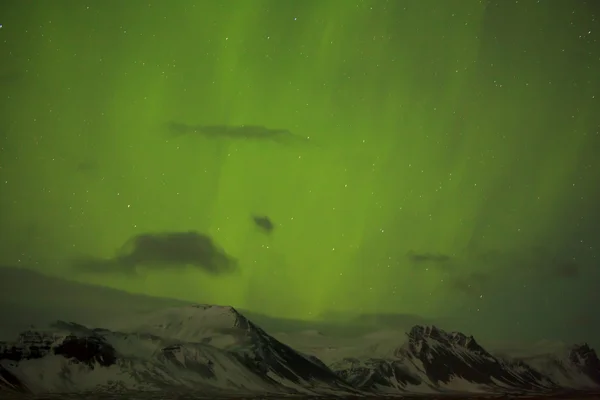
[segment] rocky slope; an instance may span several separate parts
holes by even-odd
[[[111,390],[192,391],[206,395],[294,394],[344,396],[369,393],[381,394],[434,393],[492,393],[535,394],[577,390],[591,391],[600,389],[600,362],[594,350],[585,344],[567,347],[563,351],[526,357],[514,357],[494,355],[479,345],[473,337],[457,332],[446,332],[433,326],[415,326],[384,356],[348,357],[326,365],[317,358],[298,351],[276,339],[232,308],[208,305],[192,305],[162,309],[144,314],[112,329],[91,328],[75,323],[59,321],[43,329],[32,328],[19,334],[15,341],[0,343],[0,390],[37,393]]]

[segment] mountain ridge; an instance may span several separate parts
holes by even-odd
[[[313,354],[305,354],[276,339],[232,307],[203,304],[194,304],[177,307],[170,307],[142,314],[118,328],[93,328],[74,322],[58,321],[43,328],[33,328],[21,332],[13,342],[0,342],[0,390],[36,393],[76,392],[90,390],[186,390],[211,394],[267,393],[342,396],[369,394],[379,395],[421,393],[455,394],[459,393],[512,394],[553,393],[576,390],[591,391],[600,389],[600,361],[594,349],[585,344],[571,346],[567,353],[532,359],[493,355],[481,346],[474,337],[458,332],[447,332],[432,325],[416,325],[406,333],[406,340],[385,357],[347,357],[327,365]]]

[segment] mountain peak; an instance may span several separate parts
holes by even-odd
[[[427,326],[419,325],[415,325],[407,334],[410,343],[414,345],[429,340],[434,340],[444,345],[447,345],[453,347],[458,346],[480,354],[488,354],[476,341],[473,336],[468,336],[460,332],[447,332],[433,325]]]
[[[183,312],[188,307],[188,318],[200,318],[205,324],[205,326],[218,326],[224,328],[226,327],[244,329],[244,330],[249,328],[250,324],[249,320],[240,313],[234,308],[230,306],[224,306],[204,304],[195,304],[187,307],[183,307]]]
[[[568,358],[570,362],[576,366],[598,384],[600,384],[600,361],[595,350],[586,343],[582,343],[571,347]]]
[[[195,342],[204,342],[210,337],[217,333],[232,335],[239,337],[245,336],[249,331],[253,331],[256,327],[240,313],[232,307],[202,304],[196,304],[177,307],[171,307],[144,314],[127,322],[127,326],[122,328],[129,332],[143,332],[166,338]]]

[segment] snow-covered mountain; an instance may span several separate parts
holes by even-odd
[[[58,321],[45,328],[32,328],[19,334],[13,342],[0,342],[0,390],[40,393],[45,392],[73,392],[111,390],[193,391],[202,395],[302,394],[328,396],[372,393],[379,394],[433,393],[540,393],[570,390],[598,390],[600,386],[600,362],[594,350],[585,345],[573,346],[559,352],[523,357],[493,355],[478,344],[474,338],[458,332],[446,332],[433,326],[414,326],[405,337],[398,336],[398,345],[390,347],[390,334],[370,337],[385,339],[385,346],[378,347],[369,342],[369,351],[333,361],[327,366],[316,357],[296,350],[276,339],[231,307],[207,305],[187,305],[162,309],[134,316],[109,329],[88,327],[75,323]],[[312,331],[302,333],[303,340],[324,343],[324,335]]]
[[[259,393],[349,393],[356,392],[316,358],[301,354],[270,336],[231,307],[195,305],[163,310],[146,316],[138,323],[132,322],[136,328],[119,331],[86,327],[78,324],[59,321],[44,329],[33,329],[21,333],[13,343],[0,343],[0,388],[34,392],[66,392],[109,389],[138,390],[195,390],[204,394]]]
[[[585,344],[571,347],[569,352],[564,356],[552,354],[539,358],[526,359],[494,356],[479,345],[472,336],[467,336],[459,332],[446,332],[433,326],[415,326],[407,334],[407,341],[386,356],[374,358],[366,357],[342,359],[330,366],[337,374],[356,388],[380,392],[447,392],[504,393],[536,393],[557,392],[571,390],[598,390],[600,386],[600,362],[594,350]]]
[[[580,389],[597,389],[600,384],[600,362],[595,351],[586,344],[580,344],[578,345],[564,345],[542,353],[526,356],[512,357],[529,365],[549,378],[559,386],[563,388]]]

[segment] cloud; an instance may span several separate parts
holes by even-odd
[[[549,247],[533,246],[535,247],[525,248],[519,251],[507,252],[502,252],[497,250],[489,251],[479,254],[474,257],[474,262],[481,262],[492,270],[498,270],[509,271],[513,274],[525,274],[536,279],[542,280],[571,279],[579,277],[583,268],[582,264],[572,259],[570,251],[563,251],[562,254],[556,250]]]
[[[416,266],[425,266],[436,269],[445,274],[444,279],[446,289],[468,296],[478,296],[495,286],[498,282],[519,279],[532,285],[550,281],[569,281],[579,278],[583,270],[583,265],[569,257],[570,252],[566,251],[560,252],[550,247],[537,246],[510,250],[488,250],[481,252],[474,252],[457,257],[437,252],[418,252],[410,251],[406,255],[410,263]]]
[[[308,138],[297,135],[287,129],[271,128],[259,125],[191,125],[184,123],[174,121],[170,121],[165,125],[172,136],[201,136],[213,139],[255,140],[269,141],[278,142],[284,144],[291,144],[295,143],[308,142]]]
[[[555,277],[560,278],[574,278],[579,276],[580,272],[580,265],[572,261],[565,262],[560,262],[553,266],[554,268],[554,273]]]
[[[253,216],[253,222],[266,233],[271,233],[274,229],[274,225],[270,218],[266,216]]]
[[[449,280],[451,289],[469,296],[477,296],[481,295],[483,287],[490,279],[489,275],[485,273],[479,272],[473,272],[468,274],[459,276],[453,277]]]
[[[412,263],[417,264],[428,263],[440,265],[442,264],[446,264],[453,259],[448,255],[443,254],[439,253],[431,253],[429,252],[419,253],[412,251],[407,252],[407,257]]]
[[[109,273],[136,274],[139,267],[150,269],[179,269],[191,266],[202,270],[212,275],[219,275],[232,272],[237,269],[237,261],[215,245],[210,237],[193,231],[185,232],[150,233],[136,235],[125,244],[121,252],[112,258],[104,259],[89,257],[77,259],[73,263],[73,267],[81,271],[97,273]]]

